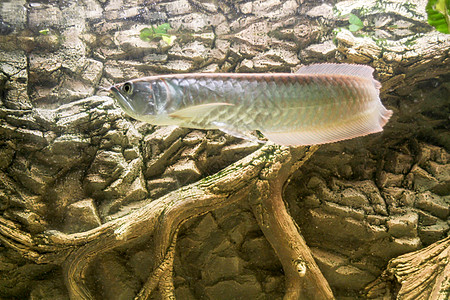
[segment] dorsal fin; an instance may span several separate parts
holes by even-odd
[[[367,78],[373,78],[372,74],[374,70],[372,67],[364,65],[350,64],[342,64],[326,63],[321,64],[314,64],[306,66],[301,67],[296,73],[303,74],[331,74],[350,75],[359,76]]]
[[[322,74],[331,75],[335,74],[340,75],[345,75],[356,76],[372,80],[376,88],[380,90],[381,84],[373,78],[373,73],[374,69],[371,67],[366,65],[350,64],[344,64],[324,63],[322,64],[314,64],[306,66],[301,67],[296,73],[301,74]]]

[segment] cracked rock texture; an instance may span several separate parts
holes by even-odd
[[[359,34],[348,31],[347,13],[361,13],[366,1],[321,2],[313,1],[250,1],[168,0],[152,2],[141,0],[25,1],[0,2],[0,188],[0,215],[33,235],[51,229],[71,233],[86,231],[130,212],[147,199],[156,199],[175,189],[213,174],[261,146],[218,132],[154,126],[129,119],[99,87],[152,74],[195,72],[293,72],[302,65],[317,62],[349,62],[370,64],[376,68],[376,78],[383,83],[382,100],[395,114],[382,133],[322,147],[296,174],[286,188],[285,199],[321,269],[337,296],[356,297],[363,287],[378,276],[391,258],[426,246],[448,235],[450,223],[450,147],[448,98],[450,87],[448,52],[433,52],[450,46],[450,39],[423,25],[424,15],[420,8],[413,15],[399,0],[369,9],[360,17],[366,25]],[[280,262],[264,237],[246,203],[237,203],[188,221],[181,230],[176,252],[174,282],[178,299],[281,299],[284,291],[284,276]],[[92,268],[90,276],[99,299],[132,299],[149,275],[152,265],[150,248],[144,240],[101,256]],[[4,245],[0,245],[0,298],[68,299],[60,269],[50,265],[34,265]],[[147,43],[138,38],[142,28],[169,22],[176,40],[171,46],[157,38]],[[49,29],[47,36],[38,31]]]
[[[301,228],[303,235],[313,249],[313,253],[330,284],[338,288],[359,290],[378,276],[390,258],[419,249],[447,236],[449,229],[449,192],[425,192],[415,183],[423,174],[418,175],[413,171],[421,165],[424,153],[428,154],[427,165],[438,164],[443,172],[439,174],[441,182],[426,171],[427,177],[435,179],[437,185],[445,185],[448,190],[449,180],[448,174],[450,154],[441,148],[422,143],[415,144],[409,141],[401,144],[399,148],[385,149],[385,158],[377,161],[374,156],[383,146],[370,143],[368,150],[362,151],[354,140],[340,144],[324,146],[298,174],[286,192],[292,213]],[[362,174],[357,174],[361,164],[378,164],[377,168],[366,168]],[[391,162],[390,157],[407,157],[399,151],[409,151],[408,159]],[[439,164],[430,157],[438,158]],[[384,178],[395,178],[390,182]]]

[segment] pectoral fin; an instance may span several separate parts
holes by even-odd
[[[233,106],[235,104],[225,103],[207,103],[209,104],[205,104],[188,107],[180,110],[178,110],[168,115],[172,118],[181,119],[185,121],[196,118],[196,117],[204,115],[219,107],[229,106]]]

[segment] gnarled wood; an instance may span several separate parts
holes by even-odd
[[[262,178],[269,184],[272,184],[278,188],[266,190],[264,185],[256,185],[263,200],[260,204],[263,209],[270,203],[269,199],[275,199],[278,206],[282,204],[281,194],[283,185],[291,175],[305,160],[309,158],[317,147],[311,149],[307,147],[297,149],[271,145],[267,145],[216,174],[179,189],[145,205],[129,214],[89,231],[70,235],[55,231],[48,232],[34,237],[14,227],[13,223],[5,220],[0,224],[0,239],[4,242],[38,263],[55,263],[63,266],[66,283],[72,299],[94,299],[85,282],[87,269],[96,256],[136,239],[153,234],[157,236],[155,246],[157,255],[155,271],[136,299],[146,299],[159,282],[164,293],[169,299],[173,293],[170,280],[173,252],[177,229],[185,220],[240,200],[250,198],[252,202],[259,202],[253,190],[256,182]],[[280,247],[276,247],[282,256],[287,274],[291,274],[294,267],[291,262],[301,258],[307,262],[307,278],[319,278],[323,284],[307,288],[314,294],[323,294],[331,298],[331,292],[326,282],[315,265],[308,248],[304,247],[295,251],[295,257],[291,257],[292,253],[282,251]],[[292,219],[288,218],[289,226],[276,228],[276,235],[291,236],[294,240],[300,238]],[[298,289],[303,285],[301,276],[294,279],[289,275],[288,299],[298,298]],[[281,215],[273,215],[275,219],[288,217],[287,211],[279,206],[266,209],[271,214],[281,210]],[[264,220],[264,230],[270,233],[272,229],[268,230]],[[305,244],[301,238],[300,244]]]
[[[382,275],[378,279],[367,286],[365,290],[366,296],[371,299],[376,299],[396,294],[397,299],[421,299],[442,300],[450,298],[450,236],[423,249],[410,253],[405,254],[391,260]],[[396,286],[401,286],[396,293]]]
[[[283,201],[282,195],[284,186],[291,175],[293,170],[292,166],[300,166],[313,154],[317,147],[312,147],[306,153],[301,160],[296,163],[296,156],[290,158],[295,160],[289,164],[280,164],[272,166],[278,171],[265,174],[256,183],[252,191],[251,198],[251,203],[254,214],[262,231],[274,249],[282,264],[286,277],[286,293],[284,299],[334,299],[333,294],[326,280],[321,273],[304,239],[299,232],[296,224],[288,212]]]
[[[173,153],[181,152],[182,138],[174,129],[168,141],[156,135],[150,143],[127,121],[113,107],[112,101],[97,97],[71,103],[54,110],[32,108],[39,105],[56,106],[92,95],[98,86],[147,75],[151,72],[165,73],[209,71],[218,72],[252,72],[293,71],[302,65],[317,62],[346,62],[372,65],[376,70],[375,77],[383,83],[382,100],[395,110],[394,118],[387,127],[396,127],[393,135],[404,137],[398,127],[405,126],[405,135],[415,135],[410,122],[392,124],[400,116],[416,119],[422,108],[395,97],[409,95],[413,84],[449,73],[449,36],[437,33],[427,24],[422,2],[416,7],[401,0],[375,1],[377,6],[367,7],[367,1],[338,1],[333,10],[331,6],[313,1],[227,1],[167,1],[148,6],[146,1],[124,3],[113,1],[97,9],[98,16],[109,15],[107,22],[102,18],[84,18],[83,14],[73,16],[81,26],[70,26],[69,31],[61,24],[61,35],[38,36],[25,28],[26,17],[11,35],[0,35],[1,58],[0,87],[1,91],[0,124],[1,147],[0,180],[6,190],[19,193],[6,196],[13,203],[0,218],[0,239],[2,244],[17,251],[23,257],[40,264],[62,265],[66,283],[72,299],[93,299],[93,295],[86,286],[87,270],[96,257],[105,252],[152,235],[155,256],[152,274],[136,298],[145,299],[158,287],[162,297],[172,298],[174,293],[172,274],[174,247],[177,237],[177,230],[184,221],[237,201],[249,201],[260,226],[281,260],[286,276],[286,299],[296,299],[313,295],[325,299],[333,298],[329,286],[317,268],[301,235],[283,203],[282,191],[291,174],[314,152],[314,148],[291,149],[268,145],[216,174],[155,199],[141,199],[140,208],[83,233],[66,234],[59,231],[39,231],[53,227],[31,221],[22,223],[11,216],[11,210],[28,210],[45,220],[45,213],[47,192],[56,190],[55,181],[66,179],[66,175],[75,169],[87,174],[101,150],[106,161],[118,160],[118,167],[129,166],[123,154],[128,151],[135,160],[137,179],[152,180],[163,173]],[[391,273],[406,282],[401,295],[420,295],[423,284],[434,282],[436,287],[446,287],[446,276],[420,277],[425,271],[429,274],[448,274],[448,267],[443,254],[416,266],[410,261],[390,265]],[[170,23],[177,38],[173,48],[157,40],[147,43],[138,39],[139,29],[162,22]],[[50,3],[27,13],[68,16],[72,7]],[[125,203],[127,184],[122,185],[122,193],[114,191],[109,184],[118,178],[110,176],[105,181],[113,207]],[[357,32],[350,32],[348,18],[350,12],[359,16],[366,26]],[[24,181],[12,185],[10,176],[14,173]],[[206,145],[208,138],[196,142],[199,150]],[[385,39],[375,36],[376,31],[389,33]],[[192,21],[192,16],[206,20],[202,25]],[[418,285],[413,285],[414,276],[425,279]],[[91,172],[94,178],[89,184],[102,184],[95,180],[98,173]],[[425,295],[436,296],[438,288]],[[124,143],[126,134],[134,142]],[[41,45],[44,51],[30,52]],[[146,16],[138,15],[141,11],[152,12]],[[390,104],[386,97],[390,92],[393,96]],[[222,148],[224,144],[216,143],[213,147]],[[436,123],[445,122],[437,115]],[[69,41],[62,48],[59,41]],[[142,167],[150,165],[145,175]],[[95,198],[94,192],[84,197]],[[59,208],[66,208],[68,203],[62,203]],[[428,116],[422,123],[431,123]],[[167,144],[160,150],[157,144]],[[157,154],[149,156],[154,149]]]

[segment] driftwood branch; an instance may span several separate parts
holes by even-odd
[[[177,229],[186,220],[234,202],[249,199],[253,203],[255,214],[263,230],[280,256],[287,275],[288,288],[286,299],[298,299],[305,289],[314,295],[323,295],[323,300],[332,298],[331,290],[316,265],[295,224],[288,214],[282,200],[282,189],[287,180],[298,167],[311,156],[317,147],[290,148],[271,145],[266,145],[243,159],[233,164],[216,174],[181,188],[143,206],[134,212],[86,232],[69,235],[53,231],[34,237],[16,228],[13,223],[3,219],[0,225],[0,240],[38,263],[50,263],[63,265],[66,283],[72,299],[93,299],[92,295],[86,286],[86,273],[91,262],[100,254],[136,239],[153,234],[155,238],[155,269],[136,299],[146,299],[158,285],[165,298],[169,299],[173,297],[173,285],[171,276]]]
[[[391,260],[386,269],[380,277],[366,287],[365,293],[368,298],[372,299],[396,295],[397,299],[423,299],[442,300],[450,298],[450,236],[423,249],[410,253],[405,254]],[[398,288],[398,292],[394,291]]]
[[[252,190],[251,198],[253,211],[258,223],[264,234],[274,249],[282,264],[286,277],[286,290],[285,299],[304,299],[305,297],[309,299],[333,299],[333,294],[327,282],[321,273],[311,254],[309,249],[305,241],[299,232],[296,224],[288,212],[282,198],[283,188],[294,170],[293,166],[298,167],[310,157],[317,147],[315,147],[305,155],[296,163],[294,158],[294,162],[282,165],[281,163],[272,167],[279,170],[276,172],[269,172],[260,177]]]
[[[147,299],[159,284],[163,299],[175,299],[174,292],[173,280],[172,275],[173,263],[178,229],[174,233],[173,240],[166,253],[164,258],[153,272],[135,299],[136,300]]]
[[[81,182],[83,192],[93,186],[105,183],[102,187],[56,205],[60,211],[54,214],[62,219],[69,204],[101,195],[106,189],[110,194],[104,197],[115,203],[101,203],[103,221],[83,232],[70,234],[48,229],[45,210],[52,211],[46,200],[48,191],[57,194],[57,181],[80,182],[66,175],[76,170],[88,174],[94,160],[102,167],[107,164],[130,171],[132,163],[137,166],[131,181],[156,181],[171,165],[184,162],[180,158],[182,150],[190,150],[187,166],[200,167],[194,162],[208,146],[208,137],[193,138],[185,144],[183,135],[171,132],[171,137],[155,134],[152,139],[137,130],[115,109],[112,101],[96,97],[75,101],[92,95],[97,86],[144,76],[150,73],[209,72],[290,72],[303,65],[318,62],[346,62],[372,65],[376,70],[375,77],[383,84],[382,101],[396,112],[389,126],[393,135],[402,137],[416,134],[409,121],[394,123],[396,118],[417,119],[423,109],[397,97],[410,94],[412,86],[420,81],[443,77],[450,72],[448,36],[436,33],[427,25],[423,7],[407,5],[402,0],[376,1],[379,5],[367,7],[367,1],[337,1],[334,7],[313,1],[224,2],[180,1],[157,2],[148,16],[137,15],[150,7],[135,8],[135,4],[118,7],[118,2],[99,7],[98,16],[109,15],[107,27],[103,18],[79,20],[84,25],[61,31],[64,36],[30,36],[30,30],[16,31],[10,35],[0,35],[2,54],[0,84],[2,95],[0,111],[0,182],[9,202],[0,219],[0,242],[37,264],[54,264],[62,267],[67,287],[72,299],[91,299],[95,296],[87,287],[88,269],[98,256],[124,245],[152,237],[154,258],[153,271],[135,299],[145,299],[158,288],[162,298],[171,299],[175,295],[172,273],[177,231],[184,221],[238,201],[248,201],[259,226],[279,257],[285,271],[286,299],[313,298],[329,299],[333,297],[330,288],[318,269],[303,238],[283,202],[282,192],[292,173],[310,157],[316,148],[289,148],[267,145],[217,173],[171,192],[151,196],[143,183],[142,198],[125,200],[131,183],[111,175],[96,181],[102,174],[93,170],[89,175],[94,179]],[[448,290],[448,245],[449,239],[410,256],[405,255],[392,261],[382,280],[374,284],[367,294],[376,297],[375,287],[392,283],[395,277],[403,284],[399,294],[418,296],[421,292],[439,300],[441,290]],[[158,40],[144,42],[139,39],[140,29],[162,22],[170,23],[177,38],[172,48]],[[123,207],[134,200],[142,205],[130,213],[110,220],[110,207]],[[357,14],[366,25],[357,32],[349,32],[349,13]],[[50,15],[65,9],[50,4],[37,12]],[[14,212],[27,211],[38,220],[14,218]],[[197,169],[194,181],[212,172]],[[440,125],[428,135],[434,135],[447,127]],[[59,107],[53,110],[32,107],[40,105]],[[125,18],[114,17],[118,11],[130,14]],[[448,118],[437,115],[435,122],[447,122]],[[46,51],[29,52],[41,45]],[[210,148],[223,148],[225,144],[217,143]],[[194,16],[205,22],[191,22]],[[71,41],[60,48],[59,41]],[[113,182],[120,186],[122,190],[111,187]],[[429,114],[421,122],[430,123]],[[437,288],[422,288],[428,284]],[[443,144],[448,142],[436,137]]]

